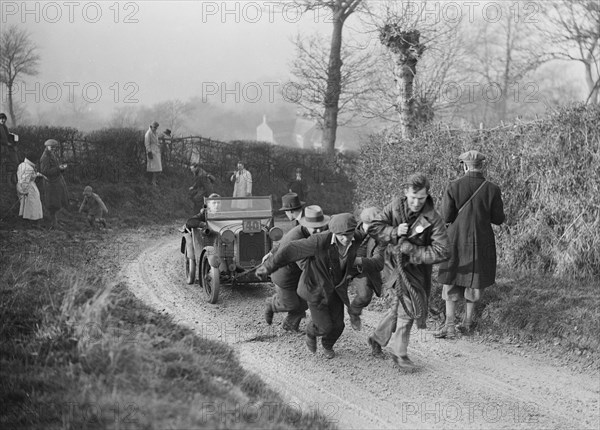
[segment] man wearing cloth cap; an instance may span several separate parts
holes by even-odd
[[[459,159],[463,165],[465,176],[449,183],[442,200],[441,211],[445,222],[449,223],[448,232],[451,253],[449,260],[441,264],[439,268],[438,282],[443,284],[442,298],[446,301],[446,319],[444,327],[433,335],[438,338],[455,338],[455,302],[464,297],[466,301],[466,313],[462,327],[467,333],[471,333],[475,301],[479,300],[483,289],[495,283],[496,263],[495,239],[491,224],[500,225],[505,221],[501,192],[498,186],[486,180],[481,172],[485,156],[478,151],[472,150],[460,155]]]
[[[344,330],[344,305],[349,306],[348,290],[348,280],[358,272],[369,272],[375,270],[375,263],[369,258],[356,258],[357,250],[361,243],[360,236],[356,231],[357,223],[352,214],[345,213],[332,216],[329,225],[329,231],[313,234],[309,238],[293,241],[279,248],[275,254],[266,260],[256,273],[261,278],[290,263],[306,259],[298,287],[298,295],[307,301],[311,314],[311,321],[307,322],[306,335],[306,343],[309,350],[315,354],[317,347],[317,336],[322,336],[321,340],[326,358],[330,359],[335,356],[333,346]]]
[[[62,208],[68,208],[69,203],[67,187],[63,174],[68,165],[61,164],[55,153],[55,149],[59,143],[53,139],[49,139],[44,143],[45,149],[40,160],[40,172],[45,176],[44,181],[44,198],[45,208],[50,214],[51,228],[57,228],[57,213]]]
[[[444,223],[440,215],[434,210],[433,201],[429,194],[430,182],[424,174],[417,173],[407,179],[404,197],[395,197],[392,202],[384,207],[382,221],[375,220],[372,228],[381,242],[393,245],[386,254],[383,276],[385,288],[395,290],[394,298],[401,287],[397,270],[403,270],[412,288],[423,294],[425,300],[424,313],[417,321],[418,328],[424,328],[427,315],[427,301],[431,287],[432,265],[446,259],[448,251],[448,240]],[[401,307],[391,308],[382,319],[374,332],[368,339],[374,355],[381,355],[381,347],[389,343],[394,361],[400,368],[410,369],[416,367],[408,357],[407,350],[410,338],[410,331],[415,320]]]
[[[103,215],[108,213],[108,209],[98,194],[93,192],[93,188],[89,185],[85,187],[83,192],[84,198],[79,208],[79,213],[83,212],[87,214],[87,219],[90,226],[95,227],[97,222],[106,228],[106,222]]]
[[[272,324],[274,313],[289,312],[281,325],[286,331],[298,331],[301,319],[305,317],[305,312],[308,307],[306,301],[297,294],[298,285],[301,277],[304,261],[299,261],[285,265],[272,273],[271,278],[276,288],[276,293],[271,297],[267,298],[265,308],[265,319],[268,324]],[[324,215],[319,205],[307,206],[304,216],[299,219],[299,224],[285,234],[279,243],[263,261],[275,253],[278,249],[295,240],[308,238],[312,234],[325,230],[331,217]],[[299,205],[301,213],[302,205],[296,194],[284,195],[282,211],[291,212],[290,208]]]

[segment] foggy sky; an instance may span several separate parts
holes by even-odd
[[[289,75],[289,62],[294,51],[290,38],[298,32],[328,31],[329,27],[324,18],[311,13],[299,19],[294,8],[288,8],[284,15],[271,8],[267,2],[179,1],[103,1],[99,2],[81,1],[35,2],[2,1],[2,25],[15,24],[26,28],[39,48],[41,59],[38,76],[25,79],[26,100],[29,109],[32,103],[49,106],[66,100],[72,95],[94,100],[95,107],[110,110],[127,102],[149,106],[162,101],[174,99],[186,100],[191,97],[205,95],[209,102],[220,102],[221,97],[209,94],[217,87],[232,90],[238,81],[241,86],[257,83],[264,92],[270,91],[268,82],[285,80]]]

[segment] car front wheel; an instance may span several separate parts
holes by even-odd
[[[217,302],[218,298],[219,291],[220,285],[220,274],[219,269],[211,266],[208,261],[207,254],[205,254],[202,259],[201,266],[201,282],[209,303],[213,304]]]

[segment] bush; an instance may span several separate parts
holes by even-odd
[[[488,130],[445,130],[439,127],[432,127],[410,141],[401,140],[396,132],[388,130],[376,135],[362,148],[355,173],[351,178],[357,186],[354,198],[356,205],[384,205],[396,194],[402,193],[402,183],[411,174],[417,171],[426,172],[432,183],[431,193],[438,205],[445,186],[461,174],[457,158],[460,153],[472,149],[479,150],[487,156],[487,177],[501,187],[507,217],[505,225],[496,228],[498,248],[501,262],[511,267],[535,270],[562,276],[599,276],[600,270],[600,183],[598,176],[600,169],[600,105],[573,105],[559,110],[546,119],[528,123],[520,123]]]

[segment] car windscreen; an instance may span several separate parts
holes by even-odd
[[[206,199],[207,215],[207,219],[232,219],[255,218],[270,218],[272,215],[272,203],[270,197],[247,197],[245,198],[224,198]]]

